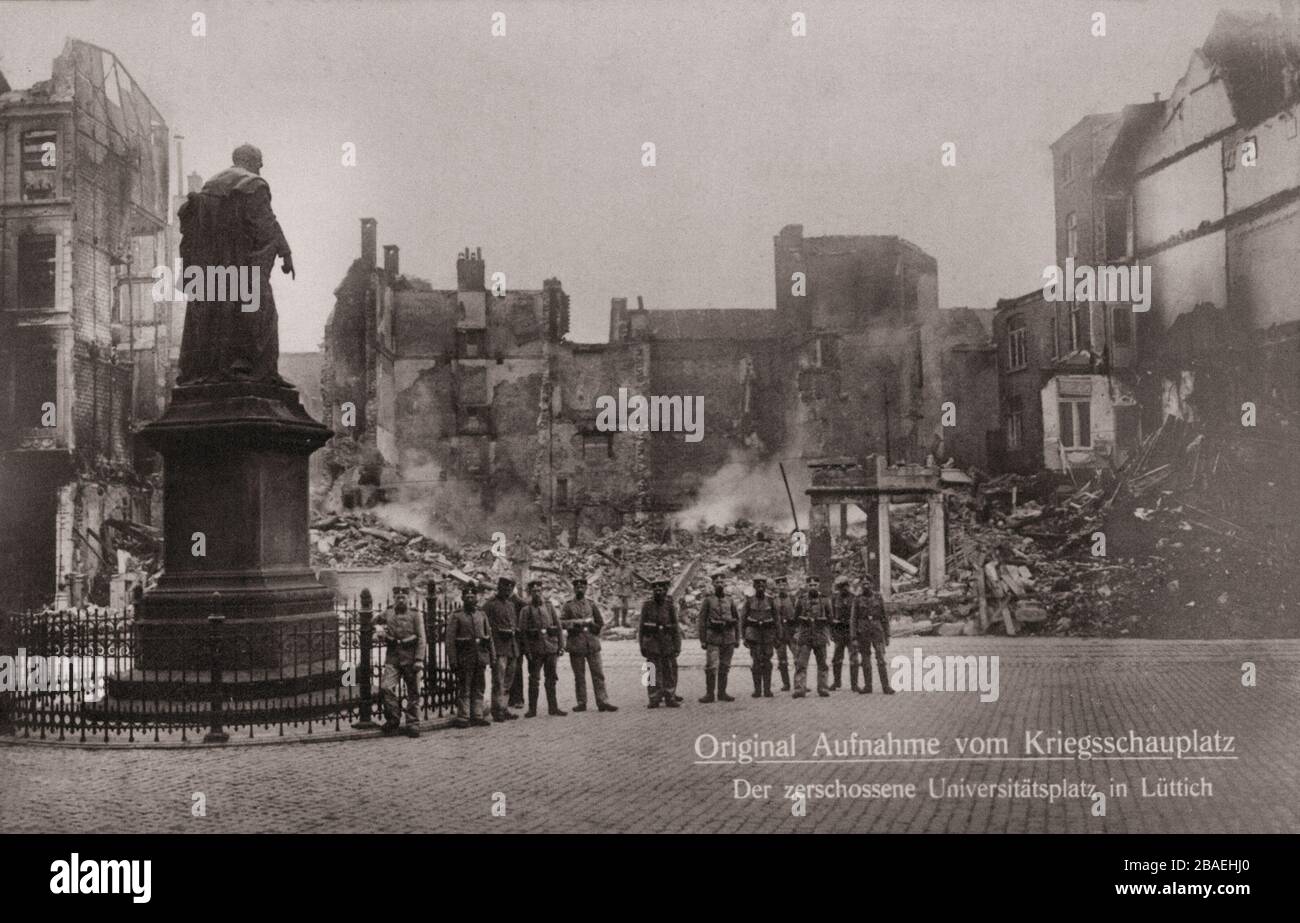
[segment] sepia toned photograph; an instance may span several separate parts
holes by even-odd
[[[1300,3],[1290,0],[694,2],[29,1],[0,7],[0,834],[1293,834],[1300,823]],[[1116,864],[1100,888],[1173,887],[1181,895],[1249,893],[1249,861],[1229,850],[1198,870],[1188,849],[1159,867]],[[54,863],[34,890],[150,900],[147,866],[114,875],[91,845]]]

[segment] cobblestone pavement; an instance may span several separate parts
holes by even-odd
[[[1200,642],[939,638],[899,638],[888,655],[999,655],[999,699],[985,704],[973,693],[854,694],[844,689],[829,697],[752,699],[747,656],[739,653],[730,680],[737,702],[701,705],[703,652],[689,641],[680,669],[684,708],[646,710],[640,661],[631,642],[606,643],[605,663],[617,714],[588,713],[518,721],[488,729],[438,730],[413,741],[403,738],[195,750],[91,750],[49,746],[0,746],[0,831],[87,832],[997,832],[1300,832],[1300,641]],[[1027,759],[1026,734],[1039,730],[1042,749],[1051,735],[1219,735],[1220,751],[1177,759]],[[925,760],[824,757],[816,752],[819,735],[842,740],[857,737],[939,738],[938,754]],[[739,764],[702,760],[695,747],[702,734],[722,739],[795,740],[795,758]],[[1014,780],[1065,785],[1061,798],[1001,797],[977,785]],[[831,784],[847,786],[831,799],[812,792],[800,817],[784,791],[786,784]],[[959,754],[954,738],[1007,738],[1007,752],[990,758]],[[914,784],[913,797],[864,797],[856,787],[866,783]],[[1142,795],[1157,790],[1160,778],[1197,782],[1201,797]],[[772,786],[769,799],[735,798],[736,779]],[[1096,802],[1072,786],[1096,783],[1107,797],[1104,816],[1094,816]],[[572,707],[572,677],[566,663],[561,672],[561,706]],[[191,816],[194,792],[206,797],[206,817]],[[1257,686],[1242,686],[1245,661],[1257,669]],[[970,786],[941,798],[949,784]],[[504,817],[492,812],[504,800]]]

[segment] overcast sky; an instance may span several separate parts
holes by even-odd
[[[649,308],[773,307],[772,238],[785,223],[802,223],[806,234],[898,234],[938,259],[941,306],[987,306],[1040,285],[1042,267],[1053,260],[1050,143],[1084,115],[1168,95],[1221,8],[1276,9],[1274,1],[1072,2],[1068,0],[742,3],[448,2],[124,2],[0,2],[0,69],[14,88],[42,80],[68,35],[98,44],[116,54],[184,141],[184,169],[209,176],[228,164],[231,148],[246,140],[261,146],[277,212],[295,254],[297,281],[275,274],[283,350],[316,349],[338,284],[359,248],[359,218],[377,218],[380,244],[399,244],[403,271],[454,288],[456,252],[481,245],[489,272],[504,271],[510,288],[540,288],[544,277],[559,276],[572,297],[575,339],[604,340],[610,297],[643,295]],[[940,166],[941,144],[957,144],[957,166]],[[791,36],[793,11],[807,14],[807,37]],[[1090,34],[1094,9],[1107,14],[1105,38]],[[190,35],[194,11],[206,13],[207,37]],[[657,166],[641,166],[641,144],[656,144]],[[491,36],[493,12],[506,13],[506,37]],[[343,143],[357,144],[357,166],[341,165]]]

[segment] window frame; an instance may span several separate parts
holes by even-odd
[[[1028,368],[1028,350],[1027,346],[1028,330],[1027,322],[1022,314],[1017,314],[1007,318],[1007,372],[1014,372]]]
[[[1068,397],[1067,398],[1057,397],[1058,428],[1058,442],[1063,449],[1088,450],[1093,448],[1093,441],[1091,435],[1091,399]],[[1066,429],[1064,425],[1065,407],[1070,407],[1069,416],[1069,435],[1070,441],[1066,442]],[[1083,405],[1086,409],[1082,414],[1079,410],[1079,405]],[[1087,426],[1081,425],[1085,416]]]
[[[1078,218],[1077,211],[1072,211],[1067,213],[1065,221],[1066,241],[1066,255],[1070,258],[1077,258],[1078,254]]]
[[[28,233],[18,234],[15,244],[16,287],[17,301],[19,310],[36,312],[56,310],[58,306],[59,240],[57,233]],[[28,273],[37,260],[29,254],[36,241],[48,241],[50,247],[49,266],[49,300],[47,304],[34,304],[29,302],[30,277]]]
[[[58,169],[63,150],[58,128],[26,128],[19,133],[19,200],[25,203],[48,202],[59,198],[59,173]],[[45,135],[52,139],[55,146],[55,165],[51,167],[29,165],[28,137],[33,135]],[[32,196],[28,194],[27,176],[36,173],[48,173],[50,177],[49,196]]]

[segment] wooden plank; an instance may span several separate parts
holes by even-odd
[[[976,561],[975,572],[976,589],[978,604],[978,613],[981,632],[987,632],[989,621],[986,593],[984,563],[982,559]]]

